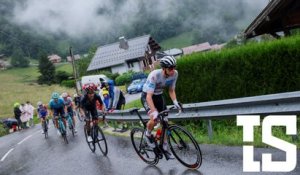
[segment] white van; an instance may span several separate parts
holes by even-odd
[[[85,84],[90,83],[94,83],[95,85],[99,85],[101,84],[100,81],[106,81],[106,82],[110,79],[107,77],[105,76],[107,75],[101,74],[97,75],[95,75],[83,76],[81,79],[81,85],[83,86]]]

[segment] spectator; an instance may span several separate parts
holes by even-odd
[[[109,112],[113,112],[115,110],[123,110],[126,102],[123,92],[117,87],[114,86],[114,82],[113,80],[109,80],[108,82],[109,98],[109,106],[108,108]],[[128,129],[127,126],[126,122],[122,122],[122,128],[120,132],[124,132]]]
[[[30,101],[27,101],[25,107],[29,123],[29,127],[33,127],[34,125],[33,117],[34,111],[35,108],[31,105]]]
[[[103,99],[106,109],[109,107],[109,92],[107,88],[105,87],[102,88],[102,93],[103,97],[104,101]]]
[[[103,100],[104,106],[105,104],[105,109],[108,109],[109,105],[109,96],[108,87],[107,83],[103,82],[103,86],[101,87],[101,91],[99,92],[102,92]],[[104,124],[104,128],[107,128],[108,126],[108,125],[105,115],[103,117]]]
[[[17,122],[17,126],[18,128],[16,129],[21,130],[22,129],[21,125],[22,123],[20,118],[22,113],[22,111],[20,109],[20,105],[17,101],[15,104],[14,102],[14,115],[18,123]]]
[[[22,123],[21,125],[23,129],[27,128],[27,120],[28,122],[26,113],[25,109],[25,107],[24,103],[22,103],[19,109],[20,109],[21,113],[21,115],[20,119]]]

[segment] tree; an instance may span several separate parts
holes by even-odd
[[[24,57],[24,51],[23,53],[22,49],[18,48],[14,50],[12,56],[11,61],[11,65],[15,67],[27,67],[29,66],[29,62],[30,62],[28,58]]]
[[[87,69],[93,57],[96,52],[97,48],[96,46],[93,46],[89,49],[88,56],[84,58],[77,61],[76,64],[78,69],[79,77],[86,75],[87,71]]]
[[[41,74],[38,79],[38,83],[41,84],[46,84],[50,85],[55,82],[55,68],[52,62],[49,61],[46,54],[41,54],[41,56],[39,56],[39,65],[38,67],[39,71]]]

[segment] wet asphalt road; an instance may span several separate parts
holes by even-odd
[[[66,175],[82,174],[93,175],[224,175],[238,175],[242,174],[242,147],[227,147],[212,145],[201,145],[203,156],[203,165],[197,170],[193,171],[188,169],[183,166],[176,160],[167,161],[163,159],[159,162],[157,166],[149,166],[140,160],[134,151],[129,138],[110,136],[106,134],[109,148],[107,157],[102,156],[99,150],[96,150],[96,154],[92,153],[88,147],[85,141],[82,125],[78,127],[78,133],[75,137],[69,136],[69,144],[65,144],[61,138],[55,132],[51,122],[51,127],[49,131],[49,138],[45,140],[41,133],[40,126],[35,126],[34,128],[8,135],[0,138],[0,160],[9,150],[13,149],[0,164],[0,175],[57,175],[55,174]],[[268,149],[255,149],[255,159],[259,161],[262,152],[271,152],[277,160],[285,156],[285,154],[277,150]],[[287,173],[250,173],[253,174],[283,174],[300,175],[300,156],[298,150],[297,161],[298,159],[297,167],[293,172]]]

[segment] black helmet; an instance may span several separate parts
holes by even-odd
[[[160,59],[160,65],[163,69],[164,68],[176,67],[176,59],[172,56],[164,56],[164,57]]]

